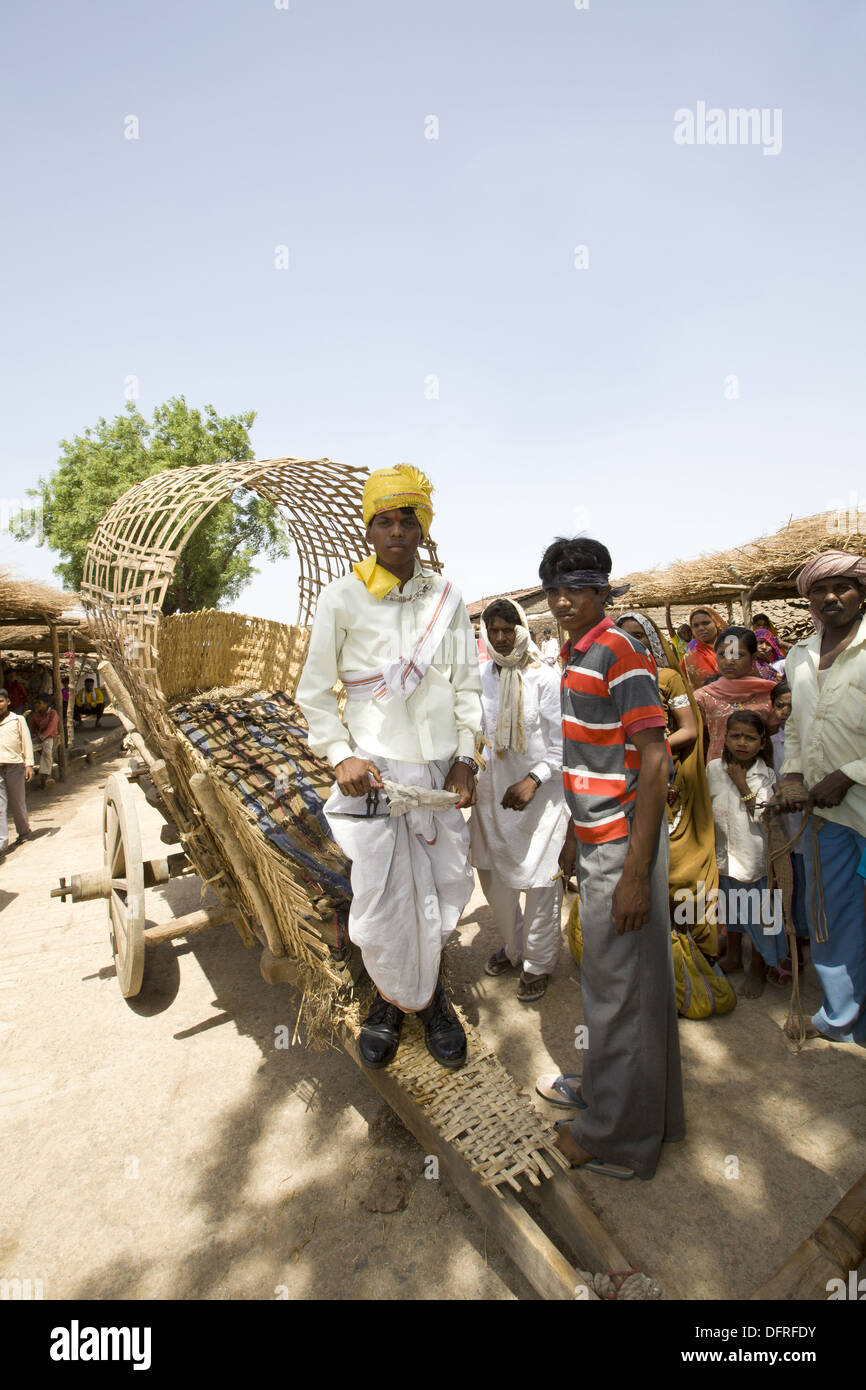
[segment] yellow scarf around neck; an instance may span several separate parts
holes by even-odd
[[[375,553],[369,556],[364,560],[353,565],[353,572],[375,599],[383,599],[396,587],[400,584],[399,578],[379,564]]]

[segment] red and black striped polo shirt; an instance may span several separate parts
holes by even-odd
[[[563,648],[564,668],[561,685],[563,736],[563,775],[566,799],[579,841],[592,844],[624,838],[630,832],[626,812],[634,800],[641,757],[628,737],[644,728],[667,727],[657,682],[655,663],[644,647],[605,617],[578,641]]]

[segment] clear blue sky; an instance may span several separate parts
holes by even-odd
[[[619,573],[722,547],[866,491],[864,460],[864,50],[866,9],[859,0],[679,0],[666,3],[554,0],[292,0],[286,11],[265,0],[150,0],[143,5],[81,0],[77,5],[7,7],[3,47],[3,418],[0,490],[13,499],[54,467],[58,441],[122,410],[125,377],[139,377],[143,413],[175,393],[227,413],[253,408],[255,456],[326,456],[374,468],[407,459],[429,473],[437,486],[439,550],[468,599],[533,581],[541,549],[557,533],[585,529],[609,543]],[[766,156],[759,145],[677,145],[673,112],[698,105],[781,109],[782,151]],[[292,620],[285,573],[268,567],[234,606]],[[0,536],[0,563],[47,578],[57,557]],[[289,246],[290,269],[274,269],[274,247]],[[139,118],[140,139],[124,139],[126,116]],[[589,268],[573,268],[577,244],[588,246]],[[428,115],[439,118],[439,140],[424,138]],[[425,380],[438,376],[439,399],[425,399]],[[725,399],[727,377],[738,377],[739,399]]]

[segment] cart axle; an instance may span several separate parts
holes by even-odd
[[[103,868],[71,876],[68,884],[65,877],[59,880],[60,886],[51,890],[51,896],[65,902],[68,896],[74,903],[101,898],[106,899],[110,897],[112,889],[112,880],[109,870]],[[144,887],[150,887],[165,883],[172,879],[194,870],[185,852],[178,852],[159,859],[144,860]]]

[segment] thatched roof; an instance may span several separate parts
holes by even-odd
[[[0,570],[0,621],[12,621],[21,623],[55,621],[80,605],[79,595],[72,593],[65,593],[41,582],[15,578],[8,570]]]
[[[479,619],[484,610],[489,604],[498,599],[503,599],[515,601],[521,605],[527,613],[545,600],[545,591],[536,584],[532,588],[522,589],[505,593],[487,596],[467,604],[467,611],[471,620]]]
[[[51,638],[48,626],[34,624],[25,626],[0,626],[0,647],[5,655],[15,652],[37,652],[51,654]],[[68,623],[64,620],[58,626],[59,644],[61,653],[72,650],[80,654],[86,654],[97,651],[92,633],[86,622],[81,621]]]
[[[663,569],[634,573],[614,580],[631,585],[627,598],[630,606],[644,608],[674,603],[679,604],[716,603],[745,589],[751,590],[753,600],[790,597],[796,594],[795,576],[807,561],[821,551],[835,548],[866,556],[866,510],[852,510],[831,512],[790,520],[786,526],[773,535],[758,538],[743,545],[687,562],[677,561]]]

